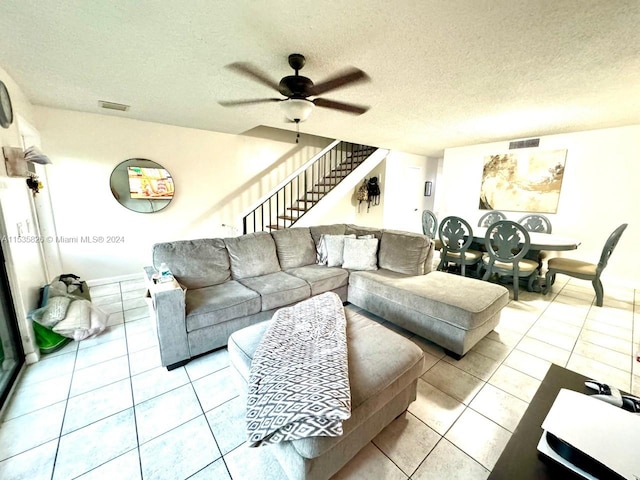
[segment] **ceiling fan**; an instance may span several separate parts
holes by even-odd
[[[352,84],[369,80],[368,74],[359,69],[351,67],[317,84],[307,77],[298,74],[305,64],[305,56],[295,53],[288,56],[288,63],[296,74],[283,77],[278,84],[256,67],[248,63],[238,62],[227,65],[228,69],[247,77],[279,92],[284,98],[269,98],[228,101],[220,101],[219,104],[226,107],[247,105],[270,102],[280,102],[281,107],[287,118],[297,124],[308,119],[315,106],[337,110],[358,115],[365,113],[369,107],[320,98],[308,99]]]

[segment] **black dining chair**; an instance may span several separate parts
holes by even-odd
[[[537,279],[539,271],[538,262],[524,257],[530,249],[530,239],[528,231],[521,224],[508,220],[501,220],[491,225],[487,231],[485,238],[485,245],[487,252],[484,256],[482,261],[486,270],[482,280],[488,280],[493,274],[504,275],[513,277],[513,284],[514,300],[518,300],[520,278],[527,278],[529,291],[533,290],[533,283]]]
[[[548,293],[555,280],[556,274],[562,274],[585,280],[591,281],[596,294],[596,305],[602,308],[604,294],[603,287],[600,277],[607,264],[609,259],[619,240],[628,225],[625,223],[616,228],[609,237],[605,243],[598,263],[596,264],[570,258],[556,257],[549,259],[547,272],[545,276],[545,285],[543,289],[544,294]]]
[[[528,214],[519,219],[518,223],[524,226],[529,232],[552,233],[552,226],[550,220],[546,216],[539,214]]]
[[[552,226],[550,221],[546,216],[539,214],[528,214],[519,219],[518,222],[526,228],[530,232],[534,232],[552,234]],[[548,256],[548,252],[542,250],[537,252],[537,257],[540,271],[542,271],[543,262]]]
[[[478,222],[478,227],[488,227],[492,224],[500,220],[506,220],[506,215],[500,211],[494,210],[488,212],[481,216]]]
[[[423,233],[431,238],[434,242],[435,246],[434,245],[435,250],[442,250],[442,241],[438,237],[438,222],[437,218],[434,213],[430,210],[424,210],[422,214],[422,225]]]
[[[465,220],[459,217],[453,216],[448,216],[442,220],[439,229],[439,237],[442,242],[441,259],[437,270],[443,270],[448,263],[453,263],[461,266],[461,275],[466,277],[466,267],[469,266],[479,264],[482,258],[482,252],[475,250],[469,248],[473,240],[473,231],[469,223]]]

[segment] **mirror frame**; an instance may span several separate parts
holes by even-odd
[[[165,199],[132,199],[130,195],[128,171],[127,167],[132,166],[137,166],[145,168],[157,168],[166,170],[163,166],[152,160],[141,158],[130,158],[118,164],[113,170],[110,177],[110,186],[111,192],[114,197],[121,205],[129,210],[139,213],[156,213],[166,208],[171,202],[173,198]],[[175,181],[174,183],[174,197],[175,195]],[[168,175],[173,178],[171,174],[167,171]]]

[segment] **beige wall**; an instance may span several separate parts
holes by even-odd
[[[2,245],[22,343],[28,362],[36,361],[39,357],[39,352],[36,346],[31,322],[26,320],[27,313],[38,306],[39,289],[47,282],[40,245],[36,242],[24,241],[25,238],[35,237],[37,233],[35,229],[36,220],[31,191],[27,188],[25,178],[15,177],[6,177],[4,157],[2,155],[0,170],[0,235],[3,239]],[[0,79],[5,83],[11,99],[14,120],[8,129],[0,128],[0,147],[23,147],[18,123],[23,119],[30,123],[33,123],[33,109],[23,92],[6,71],[0,69]],[[21,235],[21,240],[14,240]]]
[[[635,248],[640,242],[640,217],[636,210],[640,202],[640,126],[623,127],[541,137],[539,149],[567,149],[565,171],[557,213],[548,215],[552,223],[554,233],[574,237],[582,242],[578,250],[563,254],[593,262],[598,260],[604,244],[610,233],[623,222],[629,224],[603,275],[603,279],[613,283],[630,284],[636,287],[640,286],[640,259],[635,253]],[[449,215],[463,216],[474,226],[483,212],[478,209],[479,193],[484,157],[488,155],[508,152],[508,142],[498,142],[488,144],[446,149],[441,171],[436,182],[437,190],[435,209],[439,218]],[[524,214],[520,212],[506,212],[510,219],[518,220]]]
[[[139,273],[144,265],[150,264],[152,245],[157,242],[217,236],[234,236],[241,232],[236,227],[243,211],[291,172],[328,144],[331,140],[301,134],[300,143],[296,145],[294,133],[264,128],[257,128],[242,135],[233,135],[125,119],[117,116],[89,114],[36,106],[37,125],[41,135],[43,149],[54,163],[47,168],[58,236],[65,238],[59,244],[64,269],[90,280]],[[169,170],[175,181],[175,195],[171,204],[160,212],[147,214],[133,212],[120,205],[111,194],[109,180],[113,168],[124,160],[137,157],[154,160]],[[103,243],[80,243],[80,237],[104,237]],[[105,243],[111,238],[117,243]]]

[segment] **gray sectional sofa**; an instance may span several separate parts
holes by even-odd
[[[226,345],[231,334],[248,326],[271,318],[275,310],[327,291],[333,291],[345,302],[350,302],[442,346],[454,357],[462,356],[498,324],[501,310],[509,301],[508,290],[502,286],[441,272],[431,272],[433,240],[421,234],[340,224],[246,234],[235,238],[187,240],[155,244],[153,250],[153,267],[145,267],[152,316],[155,320],[162,365],[172,369],[187,363],[191,358]],[[153,275],[161,263],[166,263],[176,280],[172,283],[154,284]]]

